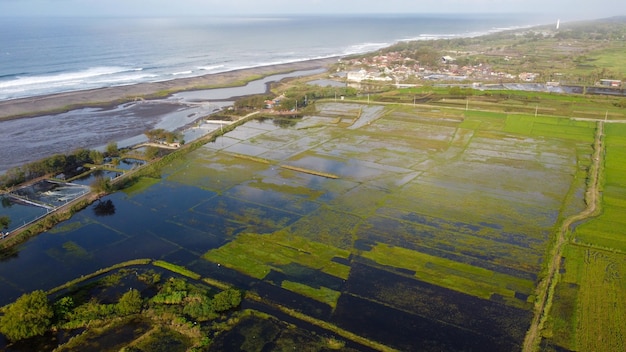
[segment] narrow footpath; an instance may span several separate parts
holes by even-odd
[[[599,192],[600,167],[603,156],[603,150],[604,122],[598,121],[595,138],[591,169],[589,172],[590,182],[585,195],[585,200],[587,207],[581,212],[571,216],[564,220],[559,230],[558,236],[554,248],[554,254],[550,261],[547,275],[539,284],[537,288],[537,296],[535,307],[534,316],[524,341],[523,348],[523,352],[534,352],[539,350],[541,339],[541,331],[549,313],[557,281],[557,275],[562,258],[563,247],[569,241],[568,234],[571,225],[575,222],[580,221],[595,216],[599,210],[598,202],[600,197]]]

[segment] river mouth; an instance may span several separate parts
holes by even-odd
[[[115,206],[114,214],[100,214],[91,206],[60,225],[22,245],[16,256],[0,263],[0,278],[8,288],[2,292],[2,302],[8,302],[24,291],[53,287],[78,276],[127,260],[139,258],[163,259],[188,268],[205,277],[212,277],[254,292],[264,298],[401,350],[423,349],[467,350],[490,346],[500,351],[518,350],[530,321],[535,284],[552,230],[569,189],[584,186],[574,182],[573,168],[589,160],[575,152],[585,144],[561,139],[513,135],[487,115],[452,121],[421,117],[417,110],[398,111],[362,106],[369,122],[352,129],[354,105],[320,104],[316,116],[307,116],[293,125],[282,125],[267,121],[252,121],[163,168],[160,179],[145,180],[147,187],[126,193],[119,192],[102,198]],[[331,116],[345,114],[345,122]],[[522,144],[524,154],[513,147]],[[323,173],[333,173],[337,178],[325,177]]]

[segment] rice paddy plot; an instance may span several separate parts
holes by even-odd
[[[533,248],[526,246],[518,246],[503,242],[504,238],[496,231],[488,232],[484,229],[477,233],[466,233],[455,230],[448,230],[394,219],[371,217],[368,222],[359,228],[356,235],[358,239],[367,241],[373,245],[383,244],[412,250],[429,255],[444,258],[448,260],[473,266],[529,280],[534,280],[542,258],[540,250],[542,244],[533,244]]]
[[[626,125],[608,124],[605,129],[606,137],[605,183],[602,195],[602,214],[578,226],[572,236],[575,241],[602,247],[610,250],[614,249],[626,253],[626,240],[625,231],[626,221],[624,215],[626,211],[626,204],[623,200],[626,193],[626,170],[622,156],[626,155],[623,150],[626,145]]]
[[[237,144],[241,142],[241,139],[236,138],[228,136],[229,135],[223,135],[219,137],[214,141],[208,143],[203,146],[203,149],[216,150],[223,150]]]
[[[247,139],[247,143],[264,147],[271,151],[278,149],[287,147],[288,146],[298,139],[307,134],[307,132],[303,131],[298,131],[290,129],[278,129],[262,134],[258,135],[248,140]],[[317,130],[316,133],[322,133],[322,131]]]
[[[171,172],[167,179],[171,181],[217,192],[221,192],[234,186],[253,178],[255,174],[260,172],[270,167],[269,165],[246,159],[238,158],[232,154],[224,153],[217,153],[213,151],[201,149],[184,157],[184,162],[167,170]]]
[[[361,222],[361,218],[355,215],[341,211],[335,208],[325,206],[318,209],[306,217],[304,217],[295,222],[285,230],[294,235],[326,245],[335,247],[344,250],[352,249],[354,240],[353,234],[357,225]]]
[[[244,141],[248,140],[258,135],[262,134],[267,133],[268,129],[267,126],[273,126],[268,130],[273,130],[279,128],[279,127],[271,125],[256,121],[250,121],[250,122],[238,127],[235,129],[225,134],[227,137]]]
[[[279,190],[278,188],[274,189],[268,188],[268,184],[259,181],[246,184],[242,184],[234,187],[225,192],[224,195],[235,198],[245,199],[250,202],[285,211],[301,215],[305,215],[318,208],[321,204],[311,201],[309,194],[299,194],[289,192],[289,187],[285,187]],[[299,189],[292,189],[296,191]]]
[[[264,206],[240,199],[224,196],[220,196],[194,207],[193,211],[199,214],[205,214],[210,216],[217,215],[232,224],[241,228],[237,231],[242,231],[258,233],[270,233],[281,229],[299,219],[300,215],[290,212]]]
[[[160,223],[159,232],[154,235],[175,244],[181,248],[187,249],[197,257],[203,253],[213,248],[217,248],[229,239],[229,235],[232,231],[222,219],[216,216],[207,219],[203,216],[197,216],[193,211]]]
[[[365,161],[396,167],[411,167],[422,162],[430,157],[428,151],[415,148],[415,143],[413,139],[387,135],[345,133],[320,145],[314,150],[319,154],[323,154],[332,157],[337,157],[346,159],[355,158]]]
[[[571,174],[555,171],[524,169],[491,163],[484,165],[474,162],[459,161],[450,163],[444,166],[440,166],[424,173],[414,183],[425,184],[442,185],[454,189],[480,192],[488,196],[500,197],[511,201],[543,208],[557,209],[568,191],[573,178]],[[463,173],[454,173],[455,170],[463,170]]]
[[[258,174],[258,177],[249,183],[251,186],[262,189],[269,189],[281,193],[285,193],[287,197],[296,196],[300,198],[323,203],[335,198],[356,187],[359,183],[345,179],[335,179],[323,177],[309,173],[301,172],[287,168],[277,167],[272,167]]]
[[[468,331],[479,336],[489,336],[494,339],[508,341],[515,344],[523,337],[526,328],[524,321],[528,319],[529,313],[526,309],[507,305],[497,299],[487,300],[472,296],[437,285],[388,271],[386,267],[381,267],[376,264],[357,257],[349,278],[345,286],[345,294],[357,296],[384,305],[392,307],[398,310],[411,313],[431,321],[435,324],[441,323],[464,327]],[[369,280],[376,276],[376,281]]]
[[[350,294],[342,294],[339,299],[331,321],[340,327],[356,333],[361,336],[378,341],[402,351],[418,350],[423,351],[449,351],[482,350],[487,346],[494,351],[511,351],[519,349],[518,344],[508,339],[495,339],[481,333],[477,333],[456,325],[446,323],[439,320],[423,318],[420,314],[394,308],[385,304],[381,304],[365,298]],[[370,285],[371,277],[362,284]]]
[[[456,129],[452,127],[443,127],[435,125],[422,125],[415,123],[398,122],[383,118],[376,122],[376,124],[368,128],[368,133],[378,134],[398,138],[406,139],[412,142],[411,145],[418,150],[439,151],[445,149],[453,138]]]
[[[203,258],[243,273],[254,278],[263,279],[273,270],[283,272],[284,267],[294,263],[310,269],[319,271],[343,279],[347,278],[350,268],[333,260],[336,257],[345,258],[349,257],[349,252],[335,247],[312,241],[285,231],[263,235],[248,233],[242,233],[234,240],[219,248],[210,251],[204,254]]]
[[[384,107],[382,106],[371,105],[367,106],[362,106],[361,104],[359,112],[358,117],[348,129],[357,129],[365,126],[369,126],[372,123],[378,119],[383,115]]]
[[[617,254],[598,249],[581,247],[573,245],[568,247],[565,253],[565,272],[562,277],[563,284],[573,284],[578,285],[571,298],[574,303],[574,308],[557,301],[551,312],[553,333],[557,338],[556,342],[562,346],[573,350],[596,351],[616,351],[623,350],[626,346],[624,339],[626,332],[624,321],[626,314],[626,302],[623,298],[626,287],[624,280],[624,274],[626,270],[626,262],[623,254]],[[564,318],[578,323],[571,325]],[[546,334],[550,338],[550,331]]]
[[[489,300],[496,296],[505,301],[510,305],[525,309],[530,307],[526,298],[531,295],[534,287],[534,282],[491,271],[487,269],[470,265],[423,253],[403,248],[379,243],[370,250],[361,253],[362,257],[373,260],[380,265],[406,269],[415,272],[414,277],[422,281],[480,298]],[[520,293],[523,299],[519,300],[516,295]]]
[[[512,232],[527,231],[527,235],[532,237],[541,236],[541,231],[551,229],[555,222],[560,208],[552,209],[537,204],[521,202],[515,198],[504,193],[484,193],[483,189],[452,182],[446,182],[434,179],[420,182],[413,182],[403,187],[403,193],[415,195],[413,199],[395,196],[388,199],[386,205],[390,207],[411,211],[429,216],[442,218],[452,222],[457,221],[473,223],[484,222],[501,224],[503,228]]]
[[[530,237],[528,234],[520,232],[510,232],[499,224],[484,222],[472,223],[460,221],[453,221],[441,218],[432,217],[414,212],[386,207],[382,207],[376,210],[376,215],[367,219],[368,226],[373,230],[380,231],[388,227],[392,228],[396,228],[399,233],[410,233],[411,226],[421,231],[416,231],[417,234],[427,230],[432,234],[436,232],[451,233],[470,236],[486,241],[490,241],[497,242],[514,247],[519,247],[529,249],[538,249],[542,247],[543,243],[543,239]]]
[[[462,114],[455,115],[447,115],[440,113],[432,113],[426,112],[420,109],[406,109],[403,106],[402,108],[391,110],[385,115],[385,119],[396,121],[402,121],[412,123],[435,125],[451,127],[457,127],[463,120]]]
[[[387,187],[378,187],[368,184],[366,185],[362,184],[328,202],[328,204],[331,208],[366,218],[375,212],[383,203],[389,192]]]
[[[385,174],[384,166],[365,162],[355,159],[349,159],[331,158],[321,155],[317,155],[313,153],[303,153],[296,158],[285,161],[288,165],[306,169],[318,171],[322,173],[333,174],[338,176],[362,181],[379,177]]]

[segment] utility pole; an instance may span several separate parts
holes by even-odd
[[[536,105],[535,113],[535,117],[537,117],[538,113],[538,105]]]

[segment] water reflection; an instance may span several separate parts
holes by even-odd
[[[96,216],[110,216],[115,214],[115,206],[112,201],[113,200],[109,199],[105,201],[98,200],[98,203],[93,207],[93,211]]]

